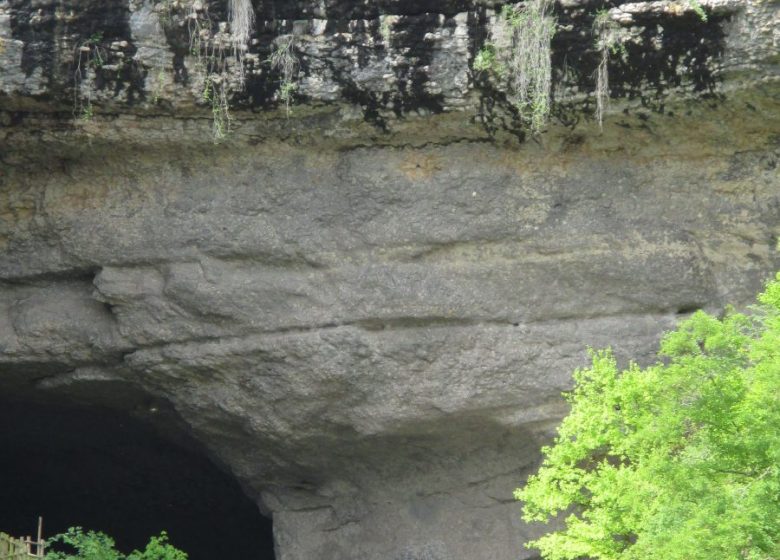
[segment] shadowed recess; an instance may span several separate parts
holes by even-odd
[[[116,539],[118,549],[125,553],[143,547],[151,536],[167,530],[172,544],[188,553],[190,560],[211,560],[219,558],[239,558],[249,560],[270,560],[274,558],[271,522],[243,492],[235,480],[223,472],[192,444],[182,445],[187,438],[177,436],[175,442],[130,415],[99,407],[67,406],[0,400],[0,531],[20,536],[34,534],[38,515],[43,516],[45,536],[51,536],[74,525],[105,532]]]

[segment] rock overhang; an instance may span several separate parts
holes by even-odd
[[[559,395],[570,383],[571,370],[586,363],[585,347],[613,346],[620,357],[651,361],[660,333],[692,310],[747,304],[778,264],[777,93],[769,25],[776,13],[771,3],[704,4],[712,15],[705,26],[673,3],[614,4],[609,12],[653,36],[627,45],[628,60],[647,65],[618,84],[631,99],[608,116],[603,131],[587,118],[587,84],[570,85],[571,99],[541,136],[519,135],[510,113],[495,112],[486,126],[483,91],[467,78],[461,105],[386,107],[365,102],[365,92],[317,85],[326,97],[301,100],[289,117],[268,98],[252,110],[238,95],[233,101],[234,134],[212,146],[209,117],[186,82],[172,82],[152,108],[153,80],[144,80],[132,102],[121,87],[96,97],[92,120],[73,119],[66,77],[59,96],[30,86],[43,72],[36,68],[20,83],[16,70],[4,73],[1,266],[2,387],[32,387],[120,406],[119,393],[166,404],[183,423],[275,518],[280,558],[516,558],[530,529],[519,525],[511,494],[537,459],[535,451],[565,411]],[[369,91],[377,85],[382,17],[406,17],[386,56],[410,52],[417,61],[438,56],[443,74],[467,77],[474,50],[490,28],[492,5],[386,3],[374,15],[335,1],[301,18],[304,3],[262,4],[297,22],[275,22],[272,33],[300,31],[302,51],[338,54],[340,68]],[[171,62],[172,48],[152,2],[114,5],[95,22],[126,18],[104,36],[139,60]],[[589,60],[591,5],[562,3],[560,40]],[[691,77],[651,64],[669,43],[682,47],[670,55],[688,71],[684,45],[704,45],[704,97]],[[71,46],[91,37],[74,25],[59,60],[68,68]],[[121,35],[145,27],[145,43]],[[682,37],[687,25],[696,27],[703,36]],[[17,1],[0,6],[18,12],[27,4]],[[665,80],[660,97],[649,75]],[[751,50],[742,37],[754,25]],[[369,53],[352,51],[364,41]],[[225,14],[213,1],[215,19]]]

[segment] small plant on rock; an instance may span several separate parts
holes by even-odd
[[[90,121],[93,117],[93,111],[91,95],[89,91],[83,92],[82,87],[90,72],[96,72],[105,65],[108,58],[108,52],[103,43],[103,32],[96,32],[77,46],[73,58],[75,66],[73,77],[73,114],[83,121]]]
[[[159,103],[163,90],[165,82],[165,69],[161,66],[157,68],[155,74],[156,78],[156,82],[152,97],[152,104],[155,105]]]
[[[392,35],[392,30],[397,20],[397,16],[391,16],[385,15],[380,17],[380,24],[379,31],[383,41],[386,46],[389,46],[391,41]]]
[[[204,88],[202,94],[202,100],[210,105],[212,113],[212,131],[215,142],[224,139],[230,133],[232,119],[229,110],[228,90],[220,76],[214,76],[208,75],[204,81]]]
[[[294,50],[294,35],[290,35],[277,38],[276,46],[271,54],[269,61],[270,65],[281,74],[281,80],[278,92],[279,99],[285,103],[287,114],[289,115],[291,106],[297,86],[296,80],[299,66],[299,61]]]
[[[473,69],[478,72],[491,72],[498,76],[504,75],[504,67],[498,59],[497,49],[493,43],[486,43],[478,52],[474,58]]]
[[[88,97],[80,100],[80,106],[81,104],[79,115],[80,120],[87,122],[91,121],[94,116],[93,107],[91,101],[92,100]]]
[[[687,0],[690,7],[694,12],[700,19],[701,21],[706,23],[708,20],[708,16],[702,5],[699,0]]]

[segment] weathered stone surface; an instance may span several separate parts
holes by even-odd
[[[780,262],[780,183],[778,179],[777,2],[702,1],[711,18],[701,23],[688,4],[661,2],[609,5],[627,41],[626,59],[614,62],[613,96],[622,98],[600,130],[587,118],[595,59],[591,29],[593,5],[562,1],[552,57],[557,72],[556,115],[550,130],[525,142],[510,113],[492,110],[502,96],[470,72],[470,61],[495,24],[492,2],[265,2],[257,4],[258,32],[247,54],[247,90],[231,97],[235,134],[215,147],[196,78],[182,8],[166,15],[159,2],[0,1],[0,119],[0,390],[51,391],[151,415],[148,403],[175,414],[273,518],[280,560],[456,560],[533,558],[521,545],[540,528],[524,526],[510,494],[538,461],[538,449],[565,411],[560,392],[570,386],[571,371],[587,362],[586,347],[613,346],[621,359],[653,360],[659,335],[695,308],[718,312],[728,303],[745,306]],[[273,96],[278,80],[262,62],[281,33],[294,33],[302,63],[298,104],[289,121]],[[73,120],[73,52],[98,30],[111,55],[78,85],[96,107],[92,121]],[[224,14],[224,2],[211,1],[214,29]]]
[[[117,356],[123,346],[117,332],[115,319],[102,304],[93,298],[90,282],[67,281],[39,285],[5,286],[0,295],[3,312],[0,316],[0,329],[2,344],[0,363],[57,363],[66,367],[94,361],[105,361]]]
[[[131,149],[113,156],[99,143],[80,159],[47,160],[44,168],[9,167],[4,183],[3,332],[5,378],[107,398],[98,387],[129,383],[171,403],[183,420],[275,518],[280,558],[517,558],[532,530],[521,525],[510,494],[536,460],[535,450],[564,412],[558,393],[569,386],[571,370],[586,363],[585,347],[614,346],[620,356],[649,361],[660,333],[692,309],[747,303],[771,270],[779,267],[780,190],[776,176],[777,145],[762,132],[768,119],[756,115],[708,137],[683,132],[687,124],[579,138],[578,143],[513,149],[469,142],[419,148],[361,148],[343,152],[271,144],[188,154]],[[728,102],[716,114],[729,117]]]
[[[520,125],[517,112],[506,99],[506,86],[470,69],[477,51],[500,34],[495,1],[442,0],[357,3],[347,0],[322,3],[280,1],[256,3],[256,29],[248,45],[241,45],[240,61],[233,55],[225,0],[77,0],[57,1],[1,0],[0,5],[0,109],[6,111],[5,120],[37,129],[35,113],[56,113],[56,122],[71,121],[65,130],[92,133],[94,119],[101,121],[100,135],[114,134],[140,142],[149,137],[114,117],[127,112],[149,118],[164,114],[209,120],[212,110],[208,89],[213,79],[226,84],[235,127],[244,134],[254,135],[251,112],[284,107],[280,92],[282,77],[268,59],[281,40],[293,40],[295,103],[304,105],[294,110],[295,119],[319,115],[330,120],[328,127],[357,128],[363,121],[371,126],[360,137],[398,128],[400,119],[451,111],[466,111],[465,120],[476,117],[489,132],[506,129],[517,135]],[[663,112],[670,93],[719,93],[777,79],[779,14],[776,0],[701,0],[697,3],[709,16],[702,22],[690,2],[665,0],[650,2],[616,2],[608,4],[611,20],[620,30],[622,48],[610,57],[610,87],[618,110],[630,99]],[[554,98],[559,105],[556,118],[570,125],[573,107],[593,111],[595,71],[600,59],[591,29],[598,7],[585,0],[561,2],[556,11],[558,25],[552,48]],[[283,122],[262,133],[277,136],[290,134]],[[192,140],[209,139],[210,134],[202,129]],[[226,70],[214,74],[215,57]]]

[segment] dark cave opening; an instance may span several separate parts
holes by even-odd
[[[271,520],[261,514],[257,505],[244,494],[236,480],[218,468],[185,434],[173,431],[169,425],[164,432],[127,413],[94,406],[76,406],[30,401],[0,401],[0,531],[18,536],[35,535],[38,516],[44,519],[44,536],[49,537],[74,525],[104,532],[115,538],[119,550],[125,553],[144,547],[151,536],[167,531],[172,544],[188,553],[190,560],[213,560],[223,558],[239,558],[243,560],[272,560],[274,556]]]

